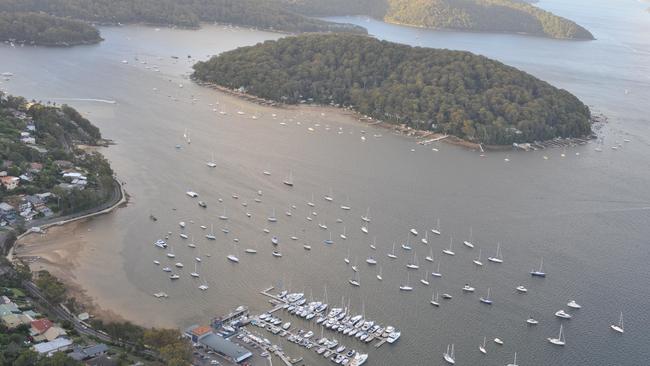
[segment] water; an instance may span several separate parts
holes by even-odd
[[[443,365],[441,354],[448,343],[455,343],[458,364],[502,365],[510,361],[517,350],[519,365],[641,365],[647,363],[648,284],[650,193],[647,189],[650,147],[645,102],[650,99],[648,24],[641,3],[543,1],[541,5],[588,27],[599,39],[592,42],[568,42],[517,36],[425,31],[356,18],[344,18],[365,26],[377,37],[427,46],[465,49],[499,59],[569,90],[611,119],[599,132],[605,141],[603,153],[596,153],[593,145],[563,150],[525,153],[490,153],[484,159],[474,152],[440,143],[438,153],[384,130],[369,128],[331,110],[262,108],[192,84],[187,79],[191,63],[221,51],[280,37],[272,33],[215,27],[189,31],[136,27],[102,28],[103,44],[66,49],[0,47],[0,69],[17,75],[0,87],[29,98],[64,101],[78,108],[118,144],[104,151],[132,197],[130,205],[113,214],[92,220],[60,240],[81,241],[86,248],[73,273],[77,281],[103,306],[140,323],[181,327],[210,318],[244,302],[259,312],[269,307],[259,290],[278,284],[322,298],[326,285],[330,303],[350,302],[357,313],[363,305],[369,318],[401,328],[403,335],[398,344],[375,349],[338,336],[343,343],[370,352],[369,365]],[[433,270],[424,259],[430,248],[411,239],[422,269],[411,273],[412,293],[399,293],[398,286],[406,281],[406,262],[413,256],[399,248],[413,226],[423,235],[439,217],[443,236],[428,235],[436,260],[442,259],[442,279],[431,278],[428,289],[419,283],[423,269]],[[151,243],[170,230],[177,259],[185,264],[181,279],[173,283],[151,260],[169,261]],[[584,307],[565,326],[568,346],[554,349],[544,338],[557,336],[560,322],[552,314],[573,298]],[[346,281],[353,273],[343,261],[349,247],[359,266],[361,288],[352,288]],[[186,221],[199,248],[192,250],[178,236],[178,221]],[[428,302],[434,290],[452,293],[454,299],[435,310]],[[282,258],[271,257],[270,235],[261,233],[266,225],[281,239]],[[626,335],[618,336],[607,328],[618,319],[619,310],[626,314]],[[504,339],[504,347],[489,344],[487,357],[476,350],[483,337]],[[529,274],[543,255],[547,279],[531,279]],[[364,259],[371,254],[381,263],[384,281],[376,281],[376,268],[367,266]],[[500,241],[505,264],[487,264],[486,256],[493,254]],[[370,236],[360,232],[361,216],[371,207]],[[205,257],[198,269],[202,280],[189,279],[198,250]],[[217,242],[205,241],[200,225],[214,224]],[[191,188],[209,205],[205,211],[183,193]],[[311,223],[304,218],[313,210],[305,205],[314,193],[318,215]],[[216,218],[227,207],[229,236],[220,232],[224,224]],[[472,227],[477,248],[472,251],[462,245]],[[329,233],[317,227],[319,221],[328,225],[336,244],[322,245]],[[471,263],[480,246],[485,267],[479,270]],[[452,234],[456,256],[441,258]],[[459,289],[468,282],[478,289],[475,295],[463,295]],[[287,189],[281,181],[292,170],[296,187]],[[329,364],[311,352],[303,353],[311,364]],[[385,256],[396,240],[398,259],[392,262]],[[491,287],[492,307],[477,301]],[[632,141],[616,152],[608,147],[626,138]],[[528,295],[515,295],[514,288],[521,283],[530,289]],[[275,207],[278,223],[269,225],[265,219]],[[224,256],[235,252],[242,262],[231,265]],[[171,297],[161,302],[150,294],[163,290]],[[533,329],[524,324],[530,315],[542,323]],[[332,187],[335,203],[328,203],[322,198]],[[211,288],[205,293],[196,288],[206,278]],[[348,197],[352,209],[349,213],[338,208]],[[204,166],[214,152],[217,169]],[[191,145],[183,144],[183,130],[190,131]],[[367,245],[376,237],[378,251],[372,252]],[[243,251],[252,246],[260,252],[252,257]],[[254,203],[257,190],[263,190],[262,203]],[[348,241],[337,238],[346,225]],[[293,356],[302,351],[283,343]],[[313,246],[309,253],[301,248],[304,240]],[[292,218],[283,215],[295,203]],[[148,219],[153,212],[160,219],[155,224]],[[361,130],[366,130],[367,142],[360,141]],[[145,69],[156,64],[161,72]],[[212,111],[227,110],[227,116]],[[273,176],[261,175],[266,168]]]

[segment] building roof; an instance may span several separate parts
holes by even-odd
[[[2,316],[10,314],[19,313],[20,311],[18,307],[15,303],[11,302],[7,304],[1,304],[0,307],[0,316]]]
[[[191,330],[191,333],[196,336],[199,337],[209,333],[213,331],[212,330],[210,327],[206,326],[199,326]]]
[[[49,319],[45,318],[41,319],[35,320],[31,322],[31,327],[35,330],[40,334],[44,333],[46,331],[50,328],[51,328],[53,324]]]
[[[8,212],[10,211],[14,211],[15,209],[14,207],[5,202],[0,202],[0,211]]]
[[[67,334],[65,330],[59,327],[53,326],[52,326],[43,333],[43,336],[49,341],[51,341],[60,337]]]
[[[199,340],[200,343],[210,348],[216,352],[221,354],[234,360],[237,362],[241,362],[243,360],[252,356],[252,353],[244,348],[220,336],[214,334],[210,334]]]
[[[41,354],[45,354],[57,351],[70,346],[72,343],[72,341],[66,338],[59,338],[49,342],[40,343],[33,346],[35,351]]]
[[[12,313],[1,316],[0,318],[5,325],[9,328],[11,329],[16,327],[22,324],[29,324],[30,320],[30,318],[22,314],[15,314]]]

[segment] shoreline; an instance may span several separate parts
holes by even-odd
[[[494,151],[521,150],[512,145],[487,145],[466,140],[459,137],[429,130],[420,130],[412,128],[403,124],[395,124],[380,120],[376,120],[371,117],[363,115],[350,107],[339,107],[331,105],[313,104],[287,104],[263,98],[233,89],[211,82],[200,80],[190,76],[190,80],[200,86],[215,90],[236,97],[245,101],[268,107],[283,109],[288,109],[292,107],[308,106],[332,108],[342,113],[354,117],[358,122],[369,126],[373,126],[391,131],[401,136],[414,138],[418,143],[423,144],[428,139],[433,139],[437,141],[442,141],[451,145],[463,147],[471,150],[486,151]],[[582,144],[586,141],[594,138],[595,133],[592,131],[592,135],[577,137],[570,137],[566,138],[558,137],[548,140],[525,143],[536,146],[540,149],[557,144],[559,140],[564,140],[564,143],[560,142],[560,146],[571,146],[575,144]],[[605,122],[608,118],[604,115],[600,113],[596,115],[592,115],[590,121],[592,125]]]

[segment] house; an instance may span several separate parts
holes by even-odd
[[[68,169],[73,167],[73,163],[69,161],[65,160],[57,160],[53,163],[59,168],[64,169]]]
[[[5,188],[9,191],[14,189],[18,187],[20,179],[18,177],[10,176],[3,176],[5,177],[0,177],[0,183],[5,186]]]
[[[32,123],[31,123],[26,126],[26,129],[31,132],[35,132],[36,130],[36,126]]]
[[[21,174],[19,177],[20,180],[24,181],[29,182],[33,181],[33,176],[32,178],[31,174],[27,173],[28,174]]]
[[[1,216],[15,214],[15,208],[9,204],[4,202],[0,202],[0,214]]]
[[[0,316],[3,316],[11,314],[17,314],[21,313],[21,312],[16,304],[12,302],[9,303],[0,305]]]
[[[69,339],[65,338],[59,338],[49,342],[40,343],[33,346],[33,348],[38,354],[50,356],[56,352],[65,351],[69,349],[73,342]]]
[[[28,136],[30,137],[21,137],[20,141],[25,144],[30,144],[32,145],[36,143],[36,141],[34,137]]]
[[[207,326],[201,326],[195,325],[190,327],[185,331],[185,335],[189,338],[195,343],[199,341],[199,340],[212,333],[212,328]]]
[[[67,335],[66,331],[63,329],[57,326],[52,326],[43,333],[42,336],[45,340],[50,341],[52,341],[62,336],[63,336]]]
[[[39,173],[43,168],[43,164],[41,163],[35,162],[31,162],[30,165],[29,171],[33,173]]]
[[[83,348],[78,348],[68,355],[75,360],[80,361],[86,360],[98,357],[106,354],[109,350],[108,345],[101,343],[95,345]]]
[[[29,324],[33,320],[27,316],[23,314],[15,314],[11,313],[6,315],[1,316],[0,318],[7,328],[12,329],[24,324]]]
[[[41,319],[35,320],[31,322],[31,329],[30,331],[31,335],[40,335],[44,333],[53,326],[53,324],[49,319],[45,318]]]
[[[234,362],[239,363],[251,357],[252,353],[246,349],[235,343],[211,332],[199,340],[199,343],[206,347],[223,356],[234,361]]]

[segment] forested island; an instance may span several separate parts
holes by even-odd
[[[291,32],[344,32],[365,33],[365,29],[354,25],[333,23],[311,18],[291,11],[282,6],[278,0],[185,0],[181,1],[173,0],[0,0],[0,11],[13,12],[41,12],[62,17],[67,17],[92,22],[105,24],[142,23],[158,25],[167,25],[191,28],[198,28],[201,22],[211,22],[226,23],[272,30]]]
[[[70,46],[84,44],[91,44],[100,42],[102,39],[98,30],[89,24],[80,21],[61,18],[45,14],[35,13],[18,13],[0,12],[0,41],[10,41],[23,44],[53,46]]]
[[[287,8],[303,14],[319,16],[367,15],[389,22],[421,27],[467,31],[517,33],[563,39],[593,39],[593,35],[584,28],[573,22],[532,5],[533,0],[362,0],[356,1],[334,0],[325,1],[319,0],[278,0],[283,2]]]
[[[389,0],[389,9],[385,17],[385,21],[416,26],[457,30],[517,33],[563,39],[595,39],[588,30],[569,20],[555,15],[522,1],[514,0],[429,0],[425,1],[405,0]]]
[[[25,222],[38,218],[69,214],[93,208],[102,204],[111,199],[115,189],[112,170],[107,160],[99,153],[85,147],[103,144],[100,131],[74,109],[65,105],[59,107],[31,102],[19,97],[0,94],[0,204],[3,208],[0,212],[0,222],[18,228]]]
[[[526,73],[493,60],[467,52],[414,47],[377,40],[366,36],[337,34],[333,35],[305,35],[264,42],[254,46],[233,50],[194,65],[193,78],[230,88],[242,90],[252,95],[285,103],[298,103],[311,99],[317,103],[350,107],[360,113],[391,123],[405,124],[413,128],[450,134],[472,142],[500,145],[561,137],[576,137],[588,135],[591,131],[589,108],[569,92],[557,88]]]

